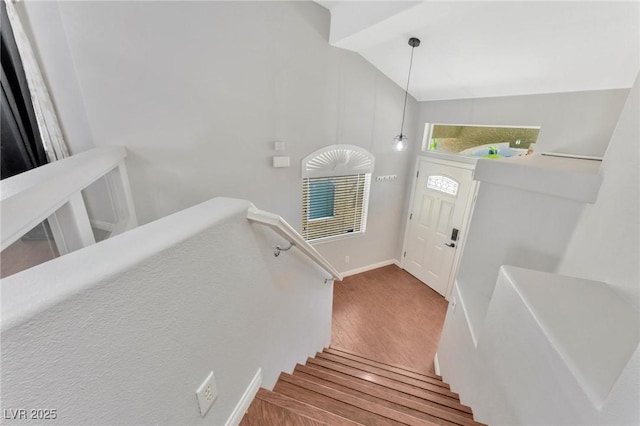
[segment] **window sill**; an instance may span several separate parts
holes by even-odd
[[[315,218],[306,220],[310,223],[314,222],[319,221],[330,219],[334,219],[336,217],[334,216],[327,216],[323,217]]]

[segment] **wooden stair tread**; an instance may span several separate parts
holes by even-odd
[[[453,399],[458,400],[459,398],[458,394],[452,392],[448,389],[429,383],[382,369],[364,364],[344,358],[340,359],[341,358],[328,354],[319,354],[315,357],[317,361],[327,361],[336,364],[338,364],[353,368],[379,376],[419,388]]]
[[[448,397],[420,388],[383,377],[377,376],[358,369],[325,360],[313,359],[308,359],[307,366],[320,367],[326,369],[331,370],[366,381],[377,384],[426,400],[470,414],[473,414],[470,408],[460,403],[458,399]]]
[[[440,382],[449,389],[449,385],[443,382],[440,375],[428,373],[419,373],[400,366],[378,361],[358,355],[333,347],[330,347],[323,350],[323,352],[343,357],[381,368],[411,377],[427,381],[432,379]]]
[[[411,399],[409,395],[379,385],[354,378],[307,366],[297,365],[293,374],[303,374],[305,378],[316,377],[323,385],[334,387],[338,385],[338,389],[344,392],[350,392],[346,389],[357,392],[361,398],[368,399],[372,398],[379,403],[427,420],[440,424],[453,424],[469,426],[477,426],[481,425],[473,420],[470,414],[463,412],[435,403],[429,404]]]
[[[255,398],[251,404],[247,412],[239,424],[239,426],[263,426],[267,424],[271,425],[288,426],[324,426],[331,425],[331,423],[324,423],[308,417],[299,414],[262,400]]]
[[[381,389],[387,392],[397,394],[403,398],[410,399],[419,403],[445,410],[464,417],[473,418],[472,410],[467,406],[461,404],[459,400],[455,400],[426,392],[420,389],[398,383],[385,378],[373,376],[367,373],[361,372],[357,370],[350,371],[346,368],[328,368],[316,363],[308,363],[305,367],[335,376],[354,381],[358,386],[373,387]]]
[[[291,412],[297,415],[312,419],[319,424],[342,426],[354,426],[358,424],[345,418],[312,405],[307,404],[303,402],[279,393],[260,388],[256,395],[256,399]],[[271,424],[281,424],[275,422]]]
[[[353,426],[357,425],[382,426],[408,425],[415,426],[487,426],[474,420],[471,408],[461,404],[457,393],[453,392],[440,376],[417,373],[402,367],[380,362],[334,348],[326,348],[314,358],[309,358],[305,365],[297,365],[292,374],[282,372],[272,391],[260,388],[240,424],[244,426],[278,425],[289,426]]]
[[[376,414],[365,411],[352,406],[341,401],[336,400],[282,380],[278,380],[274,388],[274,392],[280,393],[318,407],[324,410],[335,414],[341,417],[347,418],[359,424],[375,426],[387,426],[392,425],[394,426],[399,424]]]
[[[406,413],[394,410],[390,408],[355,396],[351,394],[340,391],[334,388],[325,386],[320,384],[316,381],[309,380],[293,375],[283,373],[280,377],[280,381],[311,391],[324,397],[354,408],[359,411],[374,415],[385,424],[385,419],[390,424],[404,424],[414,426],[433,426],[437,424],[412,416]],[[351,418],[350,415],[339,414]],[[368,425],[372,423],[364,422]]]
[[[424,420],[428,422],[443,426],[457,426],[454,424],[429,415],[419,411],[413,410],[405,406],[399,405],[383,398],[379,398],[362,392],[358,390],[347,387],[301,372],[295,372],[294,376],[311,381],[320,385],[331,388],[352,396],[389,409],[415,417],[415,418]]]
[[[453,398],[458,398],[458,395],[450,391],[449,386],[440,380],[431,378],[427,380],[419,378],[415,378],[408,375],[395,372],[390,370],[347,358],[324,352],[316,354],[316,358],[325,359],[336,362],[386,377],[419,387],[426,386],[430,387],[435,386],[441,387],[446,393],[442,393]]]

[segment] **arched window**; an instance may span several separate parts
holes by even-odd
[[[302,200],[302,235],[307,240],[317,240],[331,237],[365,232],[371,177],[374,166],[374,158],[372,154],[358,146],[348,145],[331,145],[314,152],[302,160],[303,195]]]

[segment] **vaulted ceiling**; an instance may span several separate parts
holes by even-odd
[[[416,48],[409,91],[418,101],[581,91],[631,87],[640,67],[640,3],[636,1],[615,2],[571,1],[540,2],[500,1],[441,2],[433,1],[317,1],[331,12],[330,41],[332,45],[357,52],[404,89],[406,84],[411,48],[408,44],[409,37],[418,37],[422,43]]]

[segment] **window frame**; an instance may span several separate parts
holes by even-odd
[[[352,145],[331,145],[313,152],[302,160],[301,174],[302,180],[302,222],[301,233],[306,242],[315,243],[361,235],[365,233],[367,224],[371,181],[375,158],[372,154],[360,147]],[[335,210],[349,202],[344,198],[352,196],[336,187],[334,193],[333,216],[309,219],[310,185],[316,178],[332,182],[336,185],[348,182],[353,176],[356,189],[353,195],[355,202],[352,210],[343,215],[345,218],[352,219],[355,226],[352,231],[346,232],[333,233],[335,228],[344,227],[344,222],[340,222],[340,214]],[[335,219],[336,225],[326,225],[328,235],[313,238],[309,238],[309,224],[320,224],[325,223]]]
[[[427,122],[423,133],[423,138],[420,151],[420,155],[426,155],[438,158],[449,159],[460,162],[475,163],[479,157],[469,156],[462,154],[450,152],[446,152],[431,150],[429,148],[435,126],[449,126],[472,127],[500,128],[509,129],[528,129],[542,131],[541,126],[521,125],[480,124],[461,123]],[[532,143],[532,147],[536,143],[540,136],[539,132],[536,141]]]

